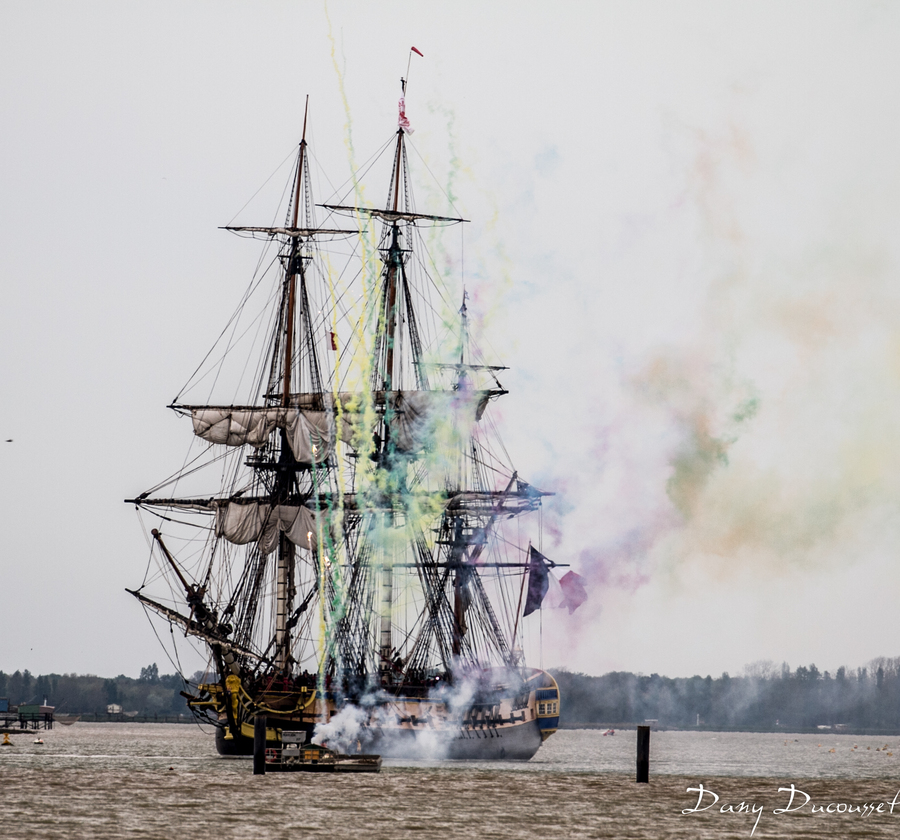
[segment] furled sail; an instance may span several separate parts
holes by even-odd
[[[332,453],[334,442],[334,429],[333,418],[328,412],[291,408],[205,408],[191,409],[194,434],[212,443],[230,446],[252,445],[257,448],[265,446],[272,431],[278,428],[286,431],[289,445],[297,461],[302,464],[320,463]]]
[[[279,409],[231,409],[208,408],[192,410],[193,429],[196,435],[212,443],[233,446],[248,444],[258,447],[264,446],[271,432],[276,426]]]
[[[458,391],[408,391],[397,392],[392,404],[391,428],[396,448],[402,452],[415,453],[428,445],[434,439],[439,423],[452,423],[459,433],[465,436],[483,412],[487,399],[481,396],[482,392]]]
[[[190,407],[194,433],[210,443],[232,446],[250,445],[259,448],[265,446],[275,428],[284,430],[295,459],[302,464],[321,463],[333,453],[336,436],[351,444],[356,433],[370,435],[372,430],[361,429],[365,414],[359,410],[362,400],[361,395],[341,393],[338,397],[342,409],[340,431],[336,433],[335,412],[294,407]],[[439,424],[450,423],[459,433],[466,434],[481,417],[490,398],[502,392],[490,391],[395,391],[374,393],[376,407],[385,414],[396,450],[413,455],[427,447],[436,434]],[[299,403],[304,395],[297,395],[294,399]]]
[[[232,543],[242,545],[256,541],[262,554],[269,554],[277,548],[280,533],[284,533],[293,544],[314,551],[317,546],[317,523],[315,514],[307,507],[300,505],[274,505],[258,502],[245,503],[230,501],[217,504],[216,510],[215,533]]]
[[[395,448],[402,453],[416,454],[429,447],[439,436],[442,424],[451,428],[462,437],[469,435],[475,422],[480,420],[489,400],[497,392],[487,391],[424,391],[389,391],[390,396],[386,403],[385,414]]]

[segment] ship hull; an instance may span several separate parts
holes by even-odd
[[[364,748],[390,758],[403,758],[467,760],[528,760],[532,758],[542,743],[542,735],[537,720],[492,727],[476,728],[465,727],[454,732],[443,731],[444,738],[435,737],[435,733],[401,729],[381,730],[363,744]]]
[[[323,737],[348,740],[339,749],[349,752],[377,753],[386,757],[411,759],[498,760],[524,761],[532,758],[542,744],[557,729],[559,696],[555,680],[544,671],[532,670],[527,680],[526,700],[522,695],[495,696],[491,705],[472,706],[461,718],[458,714],[451,717],[444,705],[428,699],[398,696],[385,705],[370,709],[368,721],[354,727],[352,736],[337,729],[332,735],[322,732]],[[339,720],[341,712],[329,698],[327,715],[321,717],[309,708],[309,714],[296,716],[267,715],[267,739],[277,745],[282,729],[305,732],[305,743],[311,743],[317,726]],[[253,719],[248,715],[238,727],[230,727],[223,709],[216,735],[216,749],[222,756],[247,756],[253,753]],[[398,721],[396,725],[385,725],[385,718]]]
[[[432,730],[421,732],[402,728],[378,730],[359,744],[363,750],[390,758],[418,759],[491,760],[525,761],[533,757],[543,742],[542,730],[536,719],[514,724],[492,727],[459,729],[455,732],[442,731],[437,738]],[[227,739],[225,728],[217,728],[216,733],[216,750],[223,757],[251,756],[253,752],[253,739],[240,734]]]

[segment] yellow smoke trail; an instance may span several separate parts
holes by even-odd
[[[334,389],[337,422],[341,423],[345,410],[354,416],[352,445],[356,452],[357,486],[361,497],[378,495],[387,489],[371,457],[374,452],[374,440],[367,430],[374,429],[377,419],[374,397],[370,386],[374,360],[375,336],[383,326],[376,293],[383,268],[374,227],[370,218],[358,212],[355,216],[359,232],[362,290],[360,307],[352,307],[348,318],[353,330],[350,340],[354,348],[347,370],[347,390],[353,395],[346,406],[339,397],[341,382],[338,367],[335,372]],[[332,61],[345,113],[344,140],[350,169],[353,192],[357,207],[366,206],[364,187],[358,180],[352,136],[352,116],[343,73],[336,57],[336,46],[326,2],[325,7]],[[379,567],[384,568],[385,559],[394,552],[382,528],[371,528],[373,524],[382,525],[381,517],[375,515],[373,523],[362,523],[360,527],[369,529],[369,534],[384,550],[371,558],[376,580],[380,580]],[[329,268],[329,286],[333,307],[333,330],[337,336],[336,292],[333,269]],[[345,487],[341,474],[339,496],[342,500]],[[338,451],[339,463],[343,448]]]
[[[321,701],[321,711],[327,714],[327,703],[325,697],[325,678],[327,639],[328,632],[326,610],[325,564],[322,550],[324,536],[323,531],[322,518],[321,516],[317,518],[317,531],[319,562],[319,578],[318,582],[319,592],[319,628],[318,651],[319,666],[317,674],[317,694]]]
[[[361,311],[350,319],[354,329],[357,346],[350,364],[348,389],[360,395],[360,402],[350,407],[353,412],[362,415],[362,423],[356,428],[372,427],[375,420],[374,404],[368,387],[372,366],[372,352],[374,341],[374,331],[366,328],[367,301],[371,300],[381,274],[382,267],[373,225],[369,218],[357,212],[356,216],[361,253],[363,290]],[[366,206],[363,184],[358,181],[352,135],[352,116],[346,89],[344,75],[337,61],[335,41],[327,2],[325,2],[325,13],[328,26],[328,36],[331,46],[330,53],[345,113],[344,137],[356,206]],[[359,462],[367,464],[373,451],[373,442],[362,432],[353,442],[354,446],[358,445]],[[339,382],[336,377],[335,387],[339,388]]]

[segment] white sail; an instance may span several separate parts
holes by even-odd
[[[219,503],[216,509],[215,534],[237,545],[244,545],[258,540],[262,531],[264,522],[272,506],[256,502],[245,504],[231,502]]]
[[[298,410],[286,409],[284,427],[287,432],[289,445],[297,461],[302,464],[313,464],[322,462],[332,454],[335,436],[333,415],[326,411]]]
[[[191,411],[194,433],[210,443],[232,446],[250,445],[259,448],[265,446],[275,428],[285,430],[294,457],[301,464],[321,463],[333,453],[336,434],[334,412],[291,407],[247,408],[223,407],[192,407]],[[383,391],[376,394],[376,405],[387,413],[395,447],[402,452],[412,454],[419,452],[433,439],[439,423],[451,423],[462,434],[467,434],[475,422],[480,419],[493,392],[487,391],[401,391],[389,392],[387,401]],[[363,421],[363,414],[354,410],[360,403],[360,395],[340,394],[339,398],[343,411],[341,415],[340,438],[347,443],[352,443],[354,435]]]
[[[462,438],[468,436],[475,422],[479,420],[490,396],[490,391],[397,391],[392,401],[392,415],[390,424],[396,448],[404,453],[417,453],[435,439],[440,424],[450,424]]]
[[[248,444],[258,448],[265,445],[271,432],[277,426],[277,416],[281,409],[258,409],[198,408],[191,411],[194,431],[196,435],[212,443],[233,446]]]
[[[288,442],[296,460],[302,464],[320,463],[332,454],[334,442],[334,430],[333,417],[325,411],[304,410],[293,408],[259,408],[243,409],[226,407],[222,408],[195,408],[191,410],[194,433],[210,443],[232,446],[250,445],[259,448],[265,446],[275,428],[287,431]]]
[[[279,535],[282,531],[290,541],[297,546],[315,551],[318,543],[316,514],[307,507],[298,505],[273,505],[257,502],[244,503],[234,502],[221,502],[216,507],[215,533],[232,543],[242,545],[257,541],[262,554],[269,554],[277,548]]]

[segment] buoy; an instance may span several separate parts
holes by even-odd
[[[4,739],[1,745],[4,746],[11,746],[13,745],[9,737],[9,733],[4,733]]]

